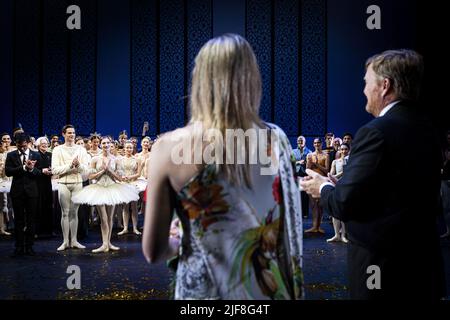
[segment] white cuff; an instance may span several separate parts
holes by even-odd
[[[324,187],[328,185],[334,187],[336,186],[332,183],[330,182],[325,182],[321,184],[319,190],[320,195],[323,188]]]

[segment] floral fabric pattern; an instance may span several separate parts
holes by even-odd
[[[272,175],[260,175],[260,165],[251,165],[252,188],[231,186],[212,165],[205,166],[201,172],[187,183],[178,194],[176,208],[182,227],[182,244],[177,262],[175,286],[175,299],[303,299],[302,251],[302,229],[300,196],[294,175],[294,167],[291,161],[291,146],[283,131],[274,125],[268,124],[269,128],[276,133],[277,141],[271,141],[271,147],[268,153],[278,165],[278,171]]]

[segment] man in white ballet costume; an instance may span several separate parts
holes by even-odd
[[[84,249],[85,247],[77,241],[78,217],[78,211],[79,205],[73,203],[71,199],[73,194],[82,189],[83,178],[88,174],[89,168],[89,157],[85,148],[75,144],[75,128],[71,125],[65,125],[62,130],[62,134],[65,140],[65,143],[54,148],[52,154],[52,174],[59,176],[58,181],[58,197],[62,213],[61,222],[63,237],[63,244],[56,250],[61,251],[70,248]]]

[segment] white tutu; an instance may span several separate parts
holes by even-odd
[[[85,204],[93,206],[98,205],[112,205],[125,204],[140,199],[136,188],[130,185],[118,183],[114,183],[106,186],[102,184],[92,184],[85,187],[80,191],[75,193],[72,197],[72,201],[77,204]]]
[[[1,180],[0,187],[0,193],[9,193],[11,188],[11,183],[13,182],[6,180],[2,181]]]
[[[145,190],[147,187],[147,181],[145,179],[141,178],[138,179],[134,181],[130,182],[130,185],[132,185],[137,189],[139,193],[145,191]]]

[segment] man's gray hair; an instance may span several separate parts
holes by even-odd
[[[399,50],[389,50],[373,56],[366,61],[366,70],[371,65],[374,72],[381,78],[388,78],[398,99],[407,100],[418,100],[420,95],[420,91],[424,68],[423,63],[423,57],[415,51],[406,49],[401,49]]]

